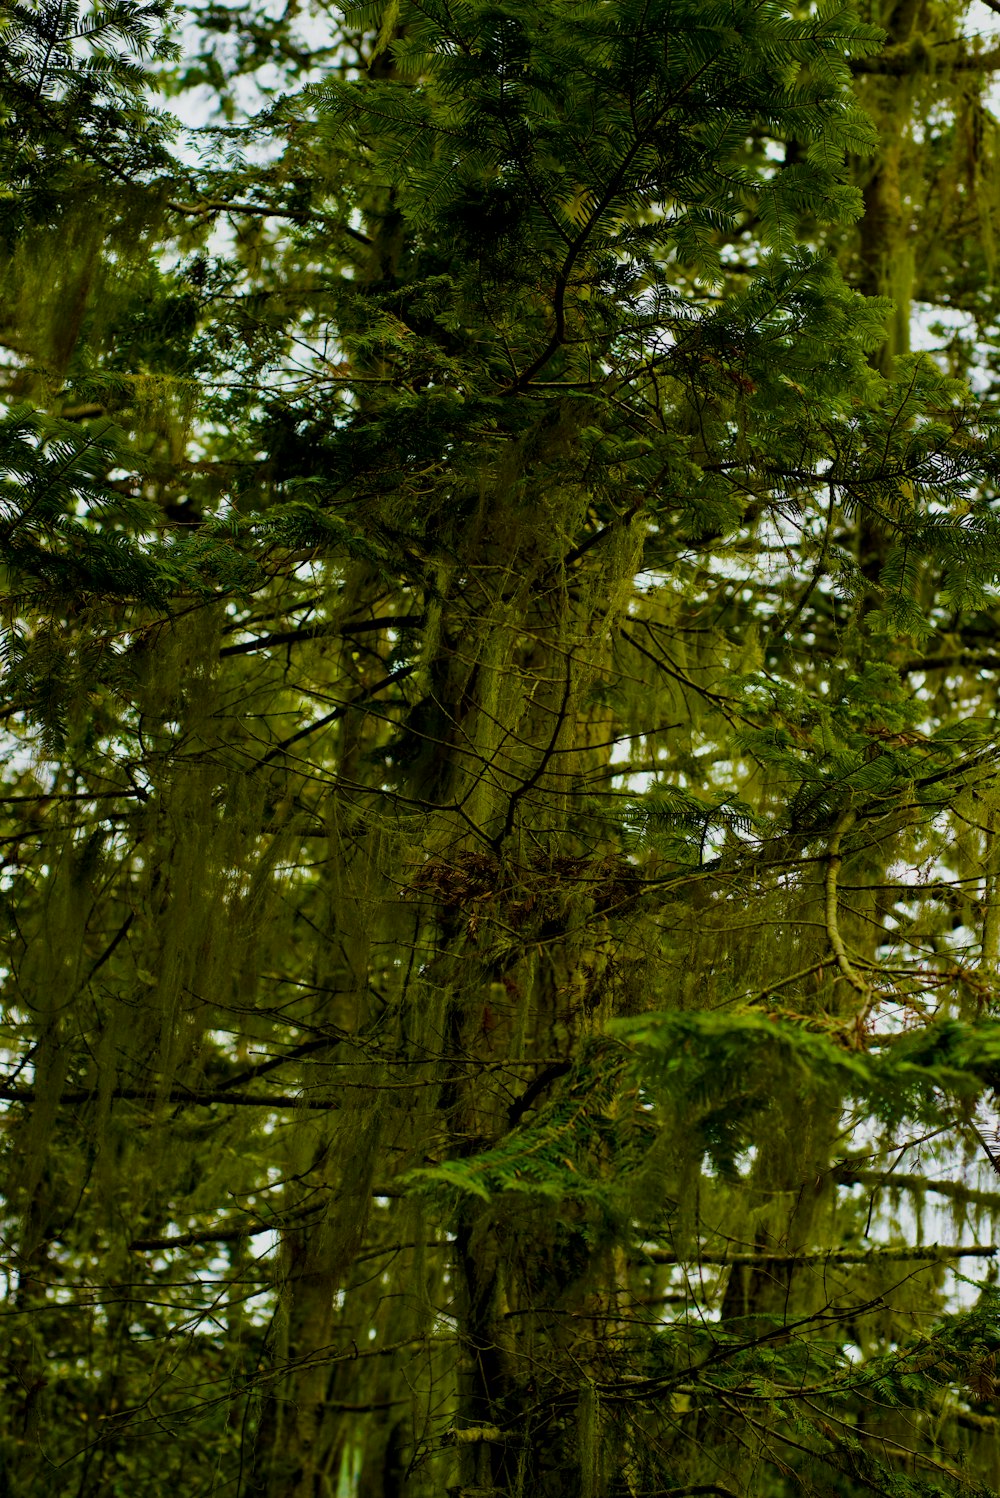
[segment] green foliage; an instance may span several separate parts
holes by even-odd
[[[81,168],[96,181],[106,172],[119,181],[144,180],[151,171],[168,166],[169,121],[154,108],[148,96],[149,74],[138,59],[157,61],[173,55],[175,47],[164,34],[170,6],[163,0],[115,0],[111,4],[85,9],[73,0],[45,0],[37,5],[6,2],[0,9],[0,31],[4,42],[0,76],[0,109],[5,124],[2,166],[8,234],[17,214],[36,215],[43,204],[51,209]]]
[[[959,0],[890,7],[719,0],[467,0],[375,7],[76,4],[0,5],[0,535],[4,636],[2,1201],[8,1334],[0,1360],[0,1489],[35,1498],[58,1481],[78,1495],[233,1491],[243,1498],[435,1498],[444,1491],[521,1498],[998,1492],[995,1291],[995,1095],[1000,1088],[997,638],[996,131]],[[930,307],[909,349],[912,300]]]

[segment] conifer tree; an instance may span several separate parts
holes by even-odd
[[[986,91],[1000,55],[956,0],[889,7],[712,0],[423,0],[345,9],[45,3],[0,3],[4,769],[3,1241],[8,1335],[0,1352],[0,1493],[236,1493],[241,1498],[621,1498],[998,1492],[997,1147],[1000,772],[992,679],[997,666],[996,145]]]

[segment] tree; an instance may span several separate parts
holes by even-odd
[[[851,7],[694,0],[467,0],[345,12],[189,7],[174,33],[166,6],[122,0],[92,7],[3,4],[3,554],[6,633],[4,1227],[9,1288],[0,1469],[8,1492],[236,1493],[246,1498],[743,1494],[993,1492],[997,1426],[991,1098],[1000,1076],[997,751],[992,686],[997,605],[993,120],[984,97],[994,52],[964,38],[965,8],[939,0],[860,17]],[[181,126],[164,111],[199,88],[209,123]],[[910,305],[925,305],[921,336],[941,348],[910,351]]]

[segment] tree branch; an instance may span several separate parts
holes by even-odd
[[[567,655],[565,664],[566,670],[563,694],[549,742],[543,751],[537,765],[531,775],[513,790],[509,798],[503,829],[495,841],[497,850],[512,832],[518,803],[538,783],[555,753],[558,740],[567,716],[572,689],[572,657]]]
[[[927,1191],[959,1202],[990,1208],[995,1211],[1000,1209],[1000,1193],[983,1191],[959,1181],[934,1180],[917,1174],[872,1171],[853,1168],[849,1162],[845,1162],[832,1170],[832,1177],[839,1184],[847,1186],[858,1184],[891,1190],[918,1192]]]
[[[835,824],[828,848],[827,865],[825,880],[825,916],[827,933],[832,951],[842,974],[852,987],[864,998],[866,1005],[871,1001],[871,990],[852,965],[839,929],[838,918],[837,876],[843,860],[840,852],[843,835],[853,826],[857,814],[850,809],[843,812]]]
[[[213,213],[230,213],[265,218],[271,217],[288,219],[295,223],[324,222],[336,223],[337,227],[349,238],[368,249],[374,242],[361,231],[339,221],[334,216],[311,209],[290,209],[248,202],[217,200],[206,200],[200,203],[187,203],[177,200],[169,200],[166,206],[175,213],[198,218],[206,218]]]
[[[494,1425],[461,1429],[455,1428],[449,1430],[444,1433],[443,1439],[446,1444],[457,1445],[468,1445],[482,1443],[495,1443],[504,1441],[506,1438],[500,1428]]]
[[[980,54],[963,52],[954,58],[932,57],[924,44],[919,42],[915,45],[891,47],[874,57],[850,59],[849,68],[856,75],[875,75],[901,77],[919,73],[938,74],[968,71],[990,72],[1000,68],[1000,47]],[[1000,13],[1000,6],[994,5],[990,7]]]
[[[327,637],[347,636],[385,629],[419,626],[425,622],[424,614],[401,614],[381,618],[343,623],[325,621],[315,625],[277,632],[233,645],[222,647],[219,652],[219,658],[248,654]]]
[[[272,1096],[231,1092],[222,1089],[203,1091],[174,1087],[163,1094],[157,1094],[154,1088],[119,1087],[111,1090],[111,1100],[134,1101],[151,1105],[163,1103],[180,1106],[206,1106],[223,1103],[228,1106],[286,1109],[329,1109],[332,1105],[329,1099],[315,1101],[300,1095],[277,1094]],[[39,1101],[39,1091],[33,1087],[21,1087],[0,1081],[0,1101],[31,1104]],[[62,1091],[56,1101],[57,1106],[76,1105],[96,1102],[98,1094],[96,1089],[74,1088]]]
[[[361,706],[387,687],[406,679],[416,671],[416,664],[412,664],[396,669],[381,680],[331,711],[319,720],[307,725],[276,745],[264,755],[260,761],[261,766],[267,764],[294,744],[338,720],[354,707]]]
[[[967,650],[942,655],[918,657],[906,662],[898,668],[900,674],[905,676],[913,672],[923,672],[935,670],[948,670],[962,667],[993,670],[1000,669],[1000,655],[989,652],[979,652]]]
[[[649,1249],[643,1251],[637,1262],[651,1262],[659,1264],[706,1264],[722,1267],[767,1266],[795,1266],[807,1264],[851,1265],[878,1262],[932,1262],[973,1257],[990,1258],[1000,1253],[1000,1245],[927,1245],[915,1247],[896,1246],[863,1250],[832,1250],[798,1253],[768,1252],[764,1251],[736,1252],[697,1250],[681,1255],[668,1250]]]

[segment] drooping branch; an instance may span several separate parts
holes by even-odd
[[[839,929],[838,916],[837,877],[842,864],[841,847],[843,837],[856,821],[856,814],[852,808],[841,813],[834,827],[828,847],[827,866],[825,878],[825,919],[830,946],[841,972],[853,989],[861,995],[867,1005],[871,997],[871,990],[852,965]]]

